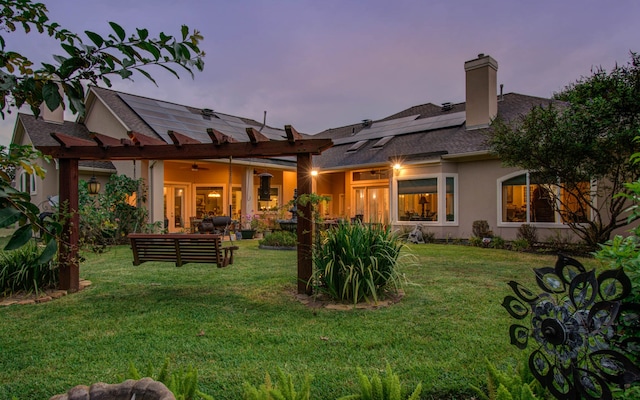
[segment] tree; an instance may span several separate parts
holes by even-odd
[[[72,112],[84,113],[84,83],[97,84],[101,82],[111,87],[109,76],[116,74],[125,79],[130,79],[135,70],[155,83],[153,77],[143,68],[152,65],[160,66],[179,78],[178,73],[168,65],[176,64],[193,76],[193,68],[202,71],[204,53],[197,47],[203,38],[197,30],[192,33],[186,25],[181,26],[181,40],[161,32],[158,39],[150,39],[148,29],[136,29],[136,33],[128,35],[122,27],[114,22],[108,23],[113,31],[106,38],[92,31],[84,31],[86,38],[63,28],[57,23],[49,20],[46,5],[28,0],[0,0],[3,9],[0,15],[0,26],[5,31],[14,32],[20,28],[29,35],[33,29],[58,41],[65,55],[53,55],[56,65],[43,62],[36,70],[33,62],[18,52],[7,49],[4,36],[0,36],[0,93],[0,113],[4,119],[4,112],[28,104],[35,115],[39,115],[39,108],[43,101],[51,111],[65,104],[58,88],[62,87]]]
[[[631,61],[625,66],[616,65],[610,73],[600,67],[593,70],[591,76],[581,78],[554,96],[557,101],[545,106],[534,107],[529,113],[513,121],[506,121],[499,117],[493,121],[488,140],[492,151],[497,154],[505,165],[518,167],[528,170],[538,183],[561,190],[547,190],[551,196],[550,203],[574,232],[593,248],[609,239],[612,231],[629,223],[625,215],[625,197],[615,195],[619,193],[629,193],[625,183],[635,181],[640,175],[640,165],[630,163],[630,156],[639,148],[634,139],[640,131],[640,57],[635,53],[631,53]],[[594,187],[588,182],[598,182]]]
[[[111,86],[110,76],[117,75],[124,79],[131,79],[134,72],[138,72],[155,83],[154,78],[144,69],[149,66],[159,66],[179,78],[178,73],[170,66],[177,65],[193,76],[194,69],[202,71],[204,53],[198,47],[202,37],[197,30],[190,33],[190,29],[183,25],[179,39],[161,32],[158,39],[150,39],[148,29],[137,29],[134,34],[128,35],[122,27],[113,21],[109,23],[113,32],[105,37],[90,31],[85,31],[83,37],[62,27],[57,23],[49,20],[46,5],[28,0],[0,0],[2,7],[0,14],[0,65],[0,114],[2,118],[13,109],[27,104],[37,117],[43,102],[51,111],[66,104],[58,88],[61,87],[70,109],[74,113],[84,114],[84,86],[88,84]],[[36,164],[35,160],[42,157],[41,153],[29,147],[11,145],[9,149],[0,145],[0,228],[20,224],[5,249],[18,248],[30,240],[34,231],[45,232],[48,245],[40,258],[51,259],[56,253],[55,239],[59,239],[60,224],[49,221],[50,230],[39,219],[39,208],[30,202],[30,194],[21,192],[11,186],[11,174],[17,166],[29,173],[43,177],[46,171]],[[36,69],[33,62],[18,52],[8,49],[3,32],[14,32],[19,29],[28,34],[35,30],[57,40],[65,55],[53,55],[56,64],[42,63]]]

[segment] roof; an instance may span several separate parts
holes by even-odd
[[[471,130],[465,130],[465,103],[452,104],[445,108],[429,103],[411,107],[382,119],[374,121],[368,121],[327,130],[320,133],[315,137],[334,139],[334,146],[314,158],[314,167],[325,169],[339,169],[348,167],[389,165],[390,160],[398,159],[429,160],[443,156],[462,155],[490,151],[486,142],[486,135],[490,128]],[[498,115],[508,121],[528,113],[536,105],[547,105],[554,100],[512,93],[504,94],[498,105]]]
[[[274,128],[254,120],[223,113],[209,109],[203,109],[126,93],[98,87],[91,87],[91,91],[99,98],[121,119],[128,129],[144,134],[161,139],[168,143],[172,142],[167,132],[171,130],[185,135],[202,142],[211,142],[206,129],[213,128],[241,142],[248,142],[249,138],[246,133],[246,128],[255,128],[271,140],[282,140],[287,138],[284,129]]]
[[[64,121],[63,124],[44,121],[41,116],[37,118],[30,114],[18,113],[18,123],[22,124],[25,131],[34,146],[54,146],[59,144],[49,135],[53,132],[61,133],[82,139],[91,140],[88,130],[84,124],[67,121]],[[80,167],[110,170],[116,171],[115,166],[109,161],[79,161]]]

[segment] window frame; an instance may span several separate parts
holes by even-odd
[[[432,174],[425,174],[399,177],[394,179],[393,190],[394,206],[392,211],[394,223],[402,225],[413,225],[417,223],[435,226],[459,226],[459,181],[457,173],[434,173]],[[436,179],[437,197],[437,218],[435,221],[425,220],[400,220],[399,209],[399,182],[404,181],[426,180],[427,179]],[[453,179],[453,220],[447,221],[447,179]]]
[[[519,170],[503,176],[497,179],[497,227],[518,227],[523,224],[527,224],[543,228],[569,228],[569,223],[563,222],[562,214],[555,209],[553,210],[554,216],[554,222],[539,222],[531,221],[531,198],[532,192],[531,188],[530,171],[524,170]],[[525,192],[526,214],[525,221],[503,221],[503,208],[506,202],[503,196],[503,183],[521,175],[525,175]],[[554,183],[553,187],[555,192],[555,196],[561,196],[562,187]],[[594,189],[595,181],[591,179],[590,184],[592,194]],[[589,219],[594,218],[590,212]],[[592,197],[591,202],[595,201]],[[558,208],[556,203],[556,208]]]

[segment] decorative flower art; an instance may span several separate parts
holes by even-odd
[[[508,282],[516,296],[506,296],[502,304],[513,318],[523,320],[530,316],[530,326],[514,323],[510,328],[511,343],[521,349],[525,349],[530,343],[536,347],[529,358],[529,367],[536,379],[558,399],[612,399],[609,383],[624,386],[640,380],[640,369],[632,360],[638,360],[640,353],[640,305],[622,302],[631,293],[631,282],[622,269],[602,271],[597,277],[594,270],[587,272],[581,263],[569,257],[560,254],[554,267],[534,269],[537,284],[545,292],[536,294],[514,281]]]

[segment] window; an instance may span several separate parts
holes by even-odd
[[[528,173],[521,173],[514,176],[510,176],[500,182],[501,208],[501,222],[534,223],[566,223],[571,221],[578,222],[587,220],[587,203],[590,199],[589,191],[591,186],[590,182],[582,182],[572,185],[542,183],[537,181]]]
[[[418,179],[401,180],[397,181],[398,195],[397,203],[398,221],[425,221],[440,222],[443,224],[455,224],[457,220],[457,182],[456,174],[445,174],[435,177],[424,178]]]
[[[438,178],[429,178],[427,179],[405,180],[398,181],[398,216],[400,221],[438,221]]]
[[[217,186],[205,187],[196,187],[196,218],[204,218],[210,216],[228,215],[224,209],[224,192],[222,186]]]
[[[19,189],[20,191],[28,193],[33,195],[37,193],[36,188],[36,182],[35,175],[22,171],[20,174]]]
[[[279,206],[279,188],[271,186],[270,189],[270,199],[267,201],[263,200],[259,200],[260,198],[259,193],[259,189],[257,186],[256,189],[257,209],[260,211],[265,211],[276,210]]]

